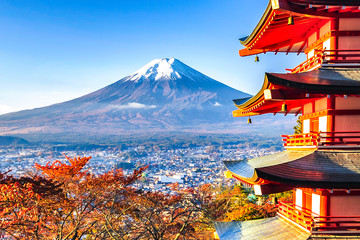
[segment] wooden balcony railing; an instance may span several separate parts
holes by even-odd
[[[284,147],[288,147],[303,146],[317,146],[318,144],[319,139],[319,134],[317,133],[304,133],[306,134],[302,134],[284,135],[280,136],[283,137]]]
[[[307,71],[311,69],[316,68],[317,66],[321,67],[320,66],[323,61],[323,53],[317,53],[312,57],[308,59],[294,68],[292,69],[286,69],[286,70],[291,72],[292,73],[297,73]]]
[[[278,214],[279,214],[287,218],[295,223],[296,223],[304,228],[309,231],[311,231],[311,229],[313,221],[310,211],[296,207],[291,203],[280,202],[279,200],[278,210]]]
[[[310,58],[305,61],[294,68],[292,69],[286,69],[286,70],[291,72],[292,73],[297,73],[311,70],[319,68],[322,64],[334,64],[338,63],[347,64],[353,64],[357,63],[360,64],[360,50],[358,49],[351,49],[347,50],[330,50],[316,51],[313,57]]]
[[[360,145],[360,132],[358,131],[353,131],[351,132],[322,132],[318,133],[318,145],[322,146],[327,145]]]
[[[360,147],[360,131],[353,131],[351,132],[326,132],[310,133],[300,134],[286,135],[282,135],[283,144],[285,148],[289,147],[310,146],[315,146],[319,147],[326,146],[339,146],[356,147]]]
[[[360,235],[360,216],[319,216],[313,213],[309,210],[296,206],[292,203],[286,202],[279,202],[278,207],[278,214],[286,218],[299,225],[310,232],[313,235],[335,234],[340,235]]]
[[[360,216],[320,216],[316,217],[313,217],[314,221],[313,219],[311,230],[311,234],[330,234],[334,232],[335,230],[339,234],[355,234],[355,233],[359,234],[360,232]]]
[[[324,63],[360,63],[360,50],[356,49],[351,49],[347,50],[324,50],[322,53],[323,64]]]

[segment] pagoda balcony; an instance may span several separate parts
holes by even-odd
[[[291,202],[279,202],[278,206],[278,210],[277,214],[282,217],[283,217],[307,231],[313,235],[330,235],[334,234],[347,235],[356,235],[360,234],[360,216],[320,216],[314,213],[309,210],[295,205]]]
[[[311,211],[307,209],[304,209],[298,206],[296,206],[291,202],[283,202],[279,201],[277,213],[279,215],[286,218],[304,229],[310,232],[314,219],[311,214]]]
[[[360,66],[360,50],[350,49],[348,50],[332,50],[316,51],[314,55],[310,58],[305,61],[292,69],[285,69],[293,73],[297,73],[309,71],[317,69],[323,66],[338,66],[345,67],[350,66],[348,67]]]
[[[323,132],[298,134],[288,135],[282,135],[283,144],[285,148],[296,148],[300,147],[318,148],[360,148],[360,131],[354,131],[352,132]]]

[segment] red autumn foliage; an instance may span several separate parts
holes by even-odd
[[[58,161],[42,166],[36,163],[35,168],[40,174],[31,176],[15,178],[7,173],[0,174],[0,237],[11,239],[44,239],[69,240],[92,239],[172,239],[176,240],[185,239],[213,239],[212,221],[246,220],[274,216],[276,208],[266,197],[257,202],[253,198],[249,198],[249,191],[240,186],[219,190],[208,184],[195,189],[181,189],[177,184],[173,185],[173,195],[166,194],[159,192],[147,192],[133,186],[140,178],[147,167],[139,168],[129,175],[124,175],[121,168],[98,175],[93,174],[85,168],[91,157],[84,157],[70,158],[66,156],[68,163]],[[278,196],[285,199],[292,196],[289,192]]]
[[[0,234],[11,239],[54,239],[59,240],[74,239],[211,239],[208,230],[212,221],[223,215],[226,211],[225,201],[216,199],[210,187],[204,186],[198,190],[190,189],[177,189],[176,195],[169,195],[158,192],[145,192],[133,186],[141,177],[146,167],[134,171],[131,175],[125,176],[120,168],[97,176],[84,169],[91,157],[83,157],[71,158],[67,157],[68,163],[58,161],[42,166],[36,163],[35,168],[42,174],[33,176],[16,178],[6,174],[0,174],[0,186],[1,190],[0,199]]]
[[[33,177],[23,177],[17,178],[4,174],[0,174],[0,217],[2,221],[0,221],[0,229],[3,235],[11,236],[15,239],[31,239],[35,236],[42,236],[44,239],[51,236],[48,235],[49,230],[51,231],[52,226],[48,225],[47,223],[56,217],[57,203],[64,197],[58,184],[48,179],[39,176]]]

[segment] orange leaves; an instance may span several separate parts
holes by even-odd
[[[242,221],[254,219],[264,218],[271,217],[276,215],[276,208],[275,206],[268,203],[266,203],[263,205],[259,205],[249,202],[241,206],[239,206],[235,208],[231,211],[227,213],[227,220],[230,221],[234,221],[232,220],[238,221]]]
[[[36,168],[41,171],[45,177],[58,183],[64,196],[64,200],[58,203],[58,212],[59,219],[55,221],[51,220],[54,224],[52,232],[57,234],[57,239],[82,239],[82,236],[90,235],[96,237],[104,238],[105,233],[120,223],[116,222],[110,225],[108,224],[114,219],[119,222],[119,217],[125,214],[128,210],[130,199],[136,191],[130,186],[139,179],[146,168],[142,168],[135,170],[133,174],[128,176],[124,175],[122,170],[118,169],[97,175],[92,174],[84,169],[91,157],[82,157],[72,158],[65,156],[69,163],[67,164],[57,161],[52,164],[47,163],[44,167],[36,164]]]
[[[83,177],[86,173],[86,171],[82,171],[83,167],[87,164],[91,157],[79,157],[71,158],[67,156],[65,156],[68,160],[70,164],[66,164],[59,161],[56,161],[50,165],[51,164],[47,163],[46,166],[42,166],[36,163],[35,164],[36,169],[41,170],[43,174],[49,177],[49,178],[60,182],[68,180],[75,177],[75,178],[79,178]]]
[[[147,167],[136,169],[131,175],[125,175],[120,168],[103,174],[95,175],[84,169],[91,157],[84,157],[70,158],[66,156],[68,163],[63,163],[59,161],[43,166],[36,164],[35,168],[41,172],[41,176],[24,177],[16,178],[0,172],[0,226],[0,234],[7,234],[19,239],[55,239],[60,240],[71,239],[75,240],[86,239],[203,239],[197,229],[202,229],[226,211],[224,199],[217,200],[211,185],[206,185],[198,189],[180,189],[178,185],[173,186],[174,195],[166,194],[159,192],[145,192],[141,189],[134,188],[135,184],[142,176]]]
[[[277,208],[269,201],[268,197],[258,197],[261,199],[256,203],[256,197],[251,193],[249,189],[245,189],[243,186],[237,185],[230,189],[225,190],[220,193],[217,198],[220,199],[227,199],[228,209],[225,216],[225,221],[243,221],[252,219],[265,218],[275,216]],[[254,198],[249,198],[250,195]]]
[[[43,214],[46,210],[51,201],[45,201],[41,195],[54,195],[58,193],[58,189],[53,189],[54,191],[50,194],[48,191],[52,188],[56,188],[56,185],[42,178],[30,178],[26,177],[16,178],[4,175],[1,180],[0,187],[0,220],[0,228],[2,231],[0,234],[6,233],[16,237],[25,238],[30,238],[34,232],[42,233],[42,231],[37,230],[38,226],[46,224],[46,219],[43,218]],[[48,184],[49,184],[45,189],[44,186]],[[19,227],[21,227],[21,232],[19,228]]]
[[[195,189],[191,188],[185,189],[181,189],[177,183],[171,186],[176,193],[172,195],[159,192],[146,192],[137,195],[133,201],[132,208],[129,214],[135,221],[134,227],[139,230],[133,233],[132,238],[145,239],[210,239],[209,236],[205,236],[203,229],[209,228],[212,224],[213,219],[210,212],[220,213],[224,214],[224,201],[217,201],[212,186],[208,185]]]
[[[79,159],[72,161],[69,165],[57,163],[43,167],[39,165],[37,167],[48,174],[48,178],[39,176],[23,177],[16,178],[6,174],[0,174],[0,220],[0,234],[6,234],[22,239],[50,239],[56,237],[56,232],[52,231],[57,222],[60,222],[59,213],[68,202],[61,187],[63,183],[56,180],[66,176],[66,169],[69,169],[69,166],[74,166],[73,170],[67,172],[73,176],[81,171],[85,161],[89,159]]]
[[[104,189],[106,188],[108,189],[113,187],[120,188],[130,185],[142,177],[142,173],[148,168],[146,167],[145,167],[134,170],[132,175],[125,176],[123,173],[122,169],[116,169],[96,176],[89,174],[87,175],[83,184],[85,184],[93,186],[99,186]]]

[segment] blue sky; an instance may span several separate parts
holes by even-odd
[[[261,62],[255,64],[254,57],[239,58],[238,51],[241,47],[238,38],[249,35],[267,6],[268,0],[245,1],[241,0],[183,0],[179,1],[159,0],[119,0],[115,1],[105,0],[100,1],[66,0],[0,0],[0,113],[44,106],[78,97],[108,85],[134,72],[153,59],[158,58],[175,57],[190,66],[215,79],[239,90],[253,94],[261,87],[265,72],[284,72],[284,68],[291,68],[304,60],[304,56],[273,54],[260,55]]]

